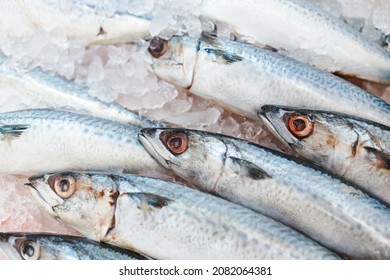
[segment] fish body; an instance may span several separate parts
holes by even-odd
[[[130,111],[116,103],[110,103],[102,101],[88,94],[88,87],[77,84],[53,73],[46,72],[38,67],[30,71],[25,72],[17,67],[10,65],[9,60],[6,56],[0,54],[0,89],[2,93],[0,97],[1,102],[5,105],[0,108],[0,112],[9,111],[13,109],[21,109],[20,107],[24,106],[29,108],[47,106],[52,108],[72,110],[89,114],[99,117],[146,127],[162,126],[159,123],[140,116],[134,112]]]
[[[175,174],[192,183],[194,187],[219,196],[252,209],[283,223],[301,232],[330,249],[355,259],[390,259],[390,209],[352,186],[343,183],[338,179],[305,163],[283,154],[240,139],[199,131],[171,129],[143,129],[139,138],[146,148],[163,166],[172,170]]]
[[[146,258],[128,250],[96,242],[85,238],[73,236],[33,233],[0,233],[0,259],[19,260],[142,260]]]
[[[105,171],[120,170],[136,172],[153,171],[166,173],[144,149],[138,140],[137,135],[140,128],[136,126],[71,112],[51,109],[29,109],[0,114],[0,152],[1,156],[0,169],[0,174],[28,175],[46,172],[53,172],[66,169],[77,170],[88,170]]]
[[[19,0],[13,1],[1,0],[0,6],[1,30],[9,37],[24,39],[35,33],[37,29],[52,30],[56,28],[62,29],[65,33],[68,39],[77,42],[88,44],[106,44],[127,42],[140,37],[145,37],[149,35],[150,19],[146,16],[137,16],[124,11],[117,10],[114,5],[107,6],[91,3],[91,1],[77,0],[54,1],[50,0],[41,0],[37,1]]]
[[[201,15],[210,19],[225,22],[241,36],[248,37],[263,45],[268,45],[278,49],[292,50],[301,49],[309,50],[313,56],[326,56],[332,58],[332,65],[331,70],[373,81],[385,83],[390,83],[390,54],[383,49],[380,45],[363,38],[362,34],[340,19],[335,17],[317,5],[304,0],[283,0],[279,1],[269,0],[262,1],[250,0],[241,1],[237,0],[203,0],[201,7]]]
[[[152,39],[149,48],[151,68],[160,78],[186,88],[192,93],[214,101],[242,115],[255,119],[262,106],[268,104],[336,111],[363,117],[386,125],[390,125],[390,105],[380,99],[336,76],[268,49],[255,46],[241,42],[204,36],[198,40],[182,36],[175,36],[167,41],[159,38]]]
[[[71,226],[89,238],[133,250],[157,259],[334,259],[339,258],[313,241],[275,221],[250,210],[213,196],[173,183],[150,178],[131,175],[124,175],[64,172],[30,177],[27,189],[37,201],[39,205],[45,209],[54,217]]]
[[[295,108],[285,108],[274,106],[263,106],[260,116],[276,136],[301,156],[330,171],[354,183],[366,192],[390,205],[390,128],[373,122],[350,116],[336,113],[311,110],[302,110]]]

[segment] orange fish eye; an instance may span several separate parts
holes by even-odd
[[[158,37],[154,37],[150,42],[148,49],[149,52],[153,57],[158,58],[165,54],[168,49],[168,41],[160,38]]]
[[[188,146],[188,142],[187,135],[186,135],[182,133],[177,133],[173,134],[168,137],[167,138],[165,142],[166,147],[173,153],[177,155],[180,154],[181,154],[187,150]]]
[[[62,175],[64,176],[56,175],[51,175],[53,176],[49,177],[48,182],[52,190],[59,196],[64,199],[68,198],[74,194],[76,190],[76,182],[74,178],[72,176],[68,175]]]
[[[307,137],[311,135],[313,131],[314,125],[313,127],[313,122],[310,120],[308,116],[302,115],[291,115],[288,119],[288,128],[291,133],[298,138],[302,139]]]

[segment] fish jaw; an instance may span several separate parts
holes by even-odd
[[[41,176],[31,176],[29,179],[30,183],[25,183],[25,187],[28,193],[32,196],[39,206],[54,218],[57,219],[58,217],[53,208],[53,207],[57,205],[62,201],[59,201],[59,197],[57,197],[50,191],[46,189],[46,185],[42,183],[45,180],[43,175]]]
[[[92,185],[92,178],[74,173],[58,173],[54,174],[49,174],[41,176],[33,176],[29,178],[31,184],[26,184],[28,190],[41,207],[56,219],[72,227],[88,238],[97,241],[101,241],[113,225],[114,219],[115,206],[117,195],[117,187],[114,181],[106,182],[101,182],[101,184]],[[71,176],[75,178],[76,190],[70,197],[64,199],[59,196],[51,183],[61,176]]]
[[[139,139],[142,144],[145,148],[152,156],[155,160],[156,160],[163,166],[168,169],[171,169],[169,163],[168,163],[172,156],[166,149],[159,139],[159,137],[155,135],[160,134],[159,129],[158,129],[143,129],[139,134]]]
[[[8,233],[0,233],[0,260],[20,260],[22,259],[19,252],[17,250],[15,246],[15,239]]]
[[[164,80],[185,88],[191,87],[193,79],[197,57],[198,41],[182,36],[174,36],[168,40],[161,39],[156,37],[151,40],[148,52],[145,58],[147,66],[151,72],[153,72],[159,77]],[[166,51],[161,56],[157,57],[150,49],[152,45],[157,39],[166,43]]]
[[[271,105],[265,105],[261,107],[261,112],[258,112],[258,115],[266,126],[274,136],[278,138],[282,143],[291,148],[292,145],[298,143],[298,140],[289,133],[283,120],[284,111],[278,108]]]

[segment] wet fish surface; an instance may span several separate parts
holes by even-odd
[[[121,248],[100,243],[85,238],[73,236],[60,235],[36,233],[0,233],[0,259],[19,260],[144,260],[146,258],[136,253]]]
[[[64,31],[69,40],[89,44],[105,44],[127,42],[140,37],[145,37],[149,35],[150,18],[146,15],[136,15],[124,10],[122,11],[117,9],[112,5],[108,6],[100,3],[95,4],[90,1],[80,0],[70,0],[60,1],[40,0],[36,1],[20,0],[10,1],[0,0],[0,17],[2,20],[2,28],[4,33],[10,37],[22,39],[32,35],[38,28],[49,30],[60,29]]]
[[[149,66],[159,78],[186,88],[192,93],[214,101],[240,114],[258,120],[257,113],[263,105],[267,104],[298,107],[334,111],[358,116],[390,126],[390,105],[380,99],[336,76],[268,49],[254,46],[242,42],[208,36],[204,36],[198,40],[183,36],[174,36],[167,40],[156,37],[152,39],[149,45]]]
[[[197,188],[250,208],[296,229],[330,249],[355,259],[390,259],[390,209],[352,186],[343,183],[338,179],[313,167],[307,163],[246,141],[222,135],[193,130],[163,129],[151,129],[142,130],[140,136],[141,141],[149,152],[165,167],[171,170],[177,175],[190,182]]]
[[[313,56],[326,56],[332,58],[331,70],[373,81],[390,84],[390,54],[379,45],[366,39],[357,31],[341,19],[335,17],[318,5],[302,0],[283,0],[279,1],[269,0],[262,1],[248,0],[204,0],[201,5],[201,15],[207,18],[227,23],[239,34],[246,37],[250,37],[261,44],[271,46],[277,49],[293,50],[300,49],[309,50]]]
[[[138,173],[144,171],[167,173],[150,155],[139,142],[137,136],[140,129],[138,126],[130,125],[91,116],[66,111],[50,109],[29,109],[0,114],[0,174],[29,175],[46,172],[54,172],[66,169],[70,170],[121,171]]]
[[[356,184],[364,191],[390,205],[390,128],[380,124],[347,115],[329,112],[272,106],[263,106],[260,116],[274,134],[284,143],[291,148],[301,156],[334,173]]]
[[[26,184],[27,189],[40,206],[57,219],[70,226],[89,238],[136,251],[156,259],[337,259],[336,255],[295,231],[273,220],[238,205],[178,184],[150,178],[130,175],[64,172],[60,173],[29,177],[30,184]]]
[[[29,108],[36,107],[45,105],[52,108],[60,109],[64,109],[82,112],[96,116],[126,123],[129,123],[143,127],[157,127],[163,125],[157,122],[140,116],[134,112],[130,111],[116,103],[108,103],[88,94],[88,86],[79,85],[72,81],[69,81],[58,75],[44,71],[38,67],[27,72],[16,65],[11,64],[10,60],[7,56],[0,54],[0,89],[2,93],[0,99],[8,107],[0,108],[0,112],[11,111],[15,104],[15,109],[20,109],[18,102],[22,104],[26,103]]]

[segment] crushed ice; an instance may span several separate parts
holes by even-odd
[[[45,30],[39,29],[19,40],[11,39],[0,26],[0,48],[4,54],[9,55],[23,67],[29,69],[39,66],[48,71],[52,71],[78,83],[87,84],[90,89],[90,94],[106,101],[116,101],[128,108],[153,118],[192,128],[203,129],[239,137],[276,149],[286,150],[262,124],[231,113],[222,108],[158,79],[147,70],[142,53],[145,51],[145,43],[141,41],[126,44],[110,45],[97,45],[87,46],[69,41],[62,29]],[[207,21],[200,21],[198,8],[201,0],[187,0],[183,1],[165,0],[161,1],[153,0],[127,0],[107,1],[88,0],[89,4],[97,6],[109,15],[117,10],[140,15],[152,14],[154,18],[151,23],[150,30],[151,35],[168,36],[175,34],[185,34],[197,38],[201,33],[202,28],[211,30],[215,27]],[[0,177],[0,231],[49,231],[75,234],[38,209],[26,193],[23,186],[27,179],[5,175]],[[390,34],[390,0],[311,0],[321,5],[335,16],[343,18],[372,41],[389,40],[385,35]],[[331,69],[333,62],[329,57],[312,57],[304,50],[294,50],[289,55],[314,64],[323,69]],[[390,88],[361,81],[352,81],[390,102]],[[23,100],[10,98],[0,100],[13,110],[27,107]],[[231,37],[227,25],[217,24],[217,36]],[[67,1],[62,1],[64,10],[70,9]]]

